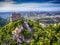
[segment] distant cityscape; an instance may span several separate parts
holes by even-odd
[[[49,24],[54,23],[60,22],[60,12],[41,12],[37,11],[39,12],[32,11],[30,12],[15,12],[21,14],[21,17],[22,15],[25,19],[29,19],[35,21],[39,20],[41,22]],[[13,12],[3,12],[5,13],[0,13],[0,17],[2,18],[9,19]]]

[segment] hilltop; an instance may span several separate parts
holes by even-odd
[[[18,43],[17,45],[60,45],[60,24],[54,25],[49,25],[45,27],[38,26],[40,25],[38,24],[40,23],[36,22],[30,20],[27,20],[27,24],[28,23],[30,27],[32,27],[34,34],[33,32],[33,37],[31,41],[28,43],[24,42],[22,43]],[[23,24],[22,22],[24,21],[20,20],[16,20],[18,21],[11,22],[0,29],[0,44],[2,45],[6,44],[11,45],[16,45],[16,44],[16,42],[10,38],[12,38],[12,32],[18,25]],[[23,35],[24,33],[27,37],[28,35],[27,36],[24,30],[23,33]],[[27,32],[27,34],[28,34],[28,33]]]
[[[22,23],[22,21],[21,20],[17,20],[19,21],[11,22],[0,29],[0,44],[6,39],[12,36],[12,32],[18,25]]]

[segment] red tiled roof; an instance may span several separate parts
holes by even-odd
[[[13,13],[11,17],[11,18],[12,21],[16,20],[21,19],[21,14],[19,13]]]

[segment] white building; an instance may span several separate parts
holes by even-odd
[[[45,27],[46,25],[42,23],[39,23],[40,26]]]

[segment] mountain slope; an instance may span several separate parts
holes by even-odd
[[[0,29],[0,44],[6,39],[10,37],[11,37],[12,33],[11,34],[12,30],[13,30],[20,24],[23,22],[21,20],[17,20],[19,21],[11,22],[3,27],[3,28]]]
[[[3,18],[0,18],[0,27],[1,27],[7,24],[8,22],[8,20]]]
[[[34,22],[29,20],[30,21],[27,21],[30,27],[32,27],[33,33],[34,33],[33,36],[32,41],[31,39],[30,43],[25,43],[23,42],[22,44],[20,43],[17,45],[60,45],[60,24],[54,25],[49,25],[45,27],[42,27],[38,25],[38,22]],[[11,40],[12,35],[11,31],[12,33],[12,29],[13,30],[20,24],[22,24],[22,20],[17,20],[19,21],[11,22],[2,28],[0,30],[0,45],[3,44],[1,45],[5,45],[5,43],[9,45],[16,45],[15,41]],[[25,31],[23,32],[26,34]],[[26,36],[27,36],[28,35],[26,35]]]

